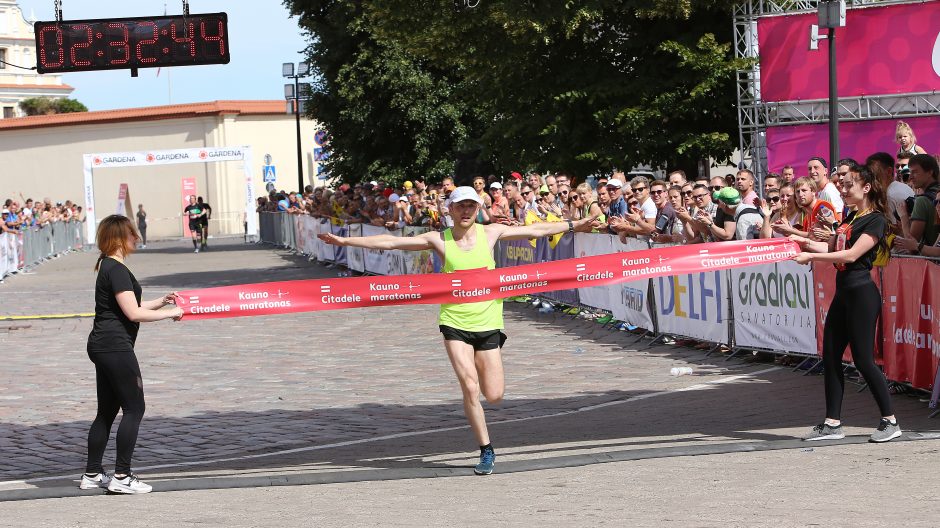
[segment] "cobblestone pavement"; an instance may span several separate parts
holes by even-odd
[[[382,471],[399,470],[406,476],[432,476],[407,471],[467,471],[477,449],[465,424],[456,383],[436,328],[436,306],[405,306],[238,319],[143,324],[137,345],[148,405],[134,464],[154,485],[184,486],[187,479],[241,476],[321,475],[324,482],[349,480],[356,471],[362,480],[385,480]],[[700,350],[671,346],[646,347],[631,334],[609,331],[585,320],[539,313],[525,305],[507,302],[506,401],[486,408],[501,467],[522,471],[565,466],[567,456],[590,455],[596,461],[754,450],[753,445],[785,449],[823,414],[822,380],[765,363],[705,356]],[[95,412],[94,371],[84,351],[91,319],[0,321],[0,451],[0,500],[5,491],[70,485],[84,465],[86,431]],[[147,299],[173,290],[226,284],[338,276],[334,271],[284,252],[222,239],[208,252],[193,255],[185,242],[156,243],[127,261],[141,282]],[[14,276],[1,285],[2,316],[92,312],[94,253],[76,253],[45,264],[31,274]],[[877,411],[869,394],[848,390],[843,413],[849,434],[866,435],[877,423]],[[895,396],[898,414],[906,431],[932,432],[939,428],[919,396]],[[693,376],[670,377],[671,366],[693,366]],[[107,468],[113,464],[113,439],[104,461]]]

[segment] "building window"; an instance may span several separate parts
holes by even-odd
[[[4,48],[0,48],[0,70],[6,69],[7,54],[7,50]]]
[[[8,107],[10,106],[6,107],[3,107],[3,118],[5,119],[9,119],[15,117],[14,114],[14,107]]]

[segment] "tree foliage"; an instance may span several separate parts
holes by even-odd
[[[87,112],[88,108],[83,104],[78,101],[66,98],[59,99],[55,99],[44,97],[28,98],[20,102],[20,107],[27,116],[45,115],[65,113],[83,112]]]
[[[726,158],[732,151],[736,125],[734,71],[746,65],[732,57],[730,1],[716,0],[481,0],[474,9],[456,9],[452,0],[286,0],[311,35],[310,58],[322,77],[313,113],[330,128],[336,157],[356,156],[379,171],[425,170],[415,159],[433,160],[441,170],[462,150],[480,149],[480,156],[502,171],[530,168],[562,170],[583,174],[640,164],[692,166],[703,157]],[[398,142],[400,158],[374,151],[376,138],[391,134],[402,125],[414,150]],[[351,131],[361,135],[340,140],[340,135]]]

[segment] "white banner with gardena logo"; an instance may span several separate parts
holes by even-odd
[[[245,200],[244,205],[249,236],[256,236],[258,229],[258,216],[255,212],[255,196],[252,172],[251,146],[239,146],[237,147],[209,147],[184,149],[84,154],[83,159],[84,191],[86,219],[86,236],[89,243],[94,243],[98,221],[94,193],[94,171],[102,169],[121,167],[139,167],[193,163],[208,163],[234,161],[241,161],[244,177]]]
[[[735,344],[740,347],[753,347],[816,355],[817,347],[815,324],[815,304],[812,272],[810,267],[790,262],[780,262],[730,270],[731,280]]]

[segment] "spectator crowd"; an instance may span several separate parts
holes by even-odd
[[[563,172],[548,174],[513,172],[503,181],[493,175],[473,177],[472,185],[484,202],[477,220],[482,223],[524,224],[578,219],[596,215],[602,224],[599,230],[619,236],[623,240],[632,236],[652,244],[689,244],[798,235],[825,242],[834,236],[841,221],[850,213],[841,196],[842,180],[849,171],[871,170],[885,191],[894,252],[940,256],[937,240],[940,227],[940,206],[937,201],[939,171],[937,157],[927,154],[908,125],[900,121],[896,129],[897,153],[875,152],[862,161],[844,158],[831,165],[823,156],[809,156],[804,167],[785,166],[778,172],[769,173],[759,183],[753,172],[745,168],[724,177],[690,179],[683,170],[669,171],[664,179],[656,179],[647,174],[616,172],[578,183],[572,175]],[[363,223],[395,229],[410,225],[438,229],[454,225],[448,213],[447,198],[456,187],[453,177],[445,177],[438,185],[419,178],[395,188],[379,180],[338,186],[335,190],[308,187],[301,193],[271,192],[258,200],[258,211],[304,214],[348,224]]]
[[[0,233],[19,232],[30,227],[43,227],[55,222],[82,222],[85,218],[83,207],[77,205],[70,200],[53,204],[49,197],[41,201],[35,201],[31,198],[25,198],[21,197],[21,202],[11,198],[4,199],[2,210],[2,222],[0,222]]]

